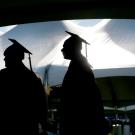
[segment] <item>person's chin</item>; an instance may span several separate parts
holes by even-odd
[[[63,55],[64,59],[69,59],[71,58],[67,55]]]
[[[5,62],[5,67],[7,67],[8,66]]]
[[[64,59],[66,59],[66,55],[63,55]]]
[[[72,59],[68,57],[64,57],[66,58],[65,59],[70,60]]]
[[[65,55],[64,54],[64,59],[68,59],[69,58]]]
[[[13,66],[9,64],[5,64],[5,67],[8,68],[12,67]]]

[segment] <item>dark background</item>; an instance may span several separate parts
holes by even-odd
[[[135,17],[135,8],[133,7],[134,3],[130,0],[126,1],[118,0],[1,0],[0,3],[0,26],[4,26],[16,24],[20,24],[27,23],[35,22],[50,21],[56,20],[77,19],[97,19],[101,18],[103,19],[107,18],[114,19],[118,18],[121,19],[126,19],[126,18],[130,19],[134,19]]]

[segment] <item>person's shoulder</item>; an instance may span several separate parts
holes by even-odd
[[[22,65],[21,69],[24,69],[22,71],[24,72],[21,72],[30,76],[36,77],[36,74],[34,73],[35,72],[29,69],[24,65]]]
[[[37,76],[34,71],[28,70],[27,68],[27,75],[28,75],[34,78],[37,78]]]
[[[36,74],[34,71],[29,71],[31,70],[27,71],[27,76],[26,80],[28,80],[33,83],[33,85],[41,84],[41,80]]]
[[[92,72],[91,66],[88,61],[84,56],[82,56],[79,61],[80,65],[83,69],[87,71],[91,71]]]
[[[36,74],[34,71],[30,71],[29,69],[29,75],[34,79],[39,81],[40,79]]]

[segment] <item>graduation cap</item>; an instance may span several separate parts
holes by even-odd
[[[71,42],[69,43],[74,43],[72,44],[68,44],[72,46],[70,47],[75,47],[77,49],[81,50],[82,48],[82,43],[85,43],[86,56],[87,58],[87,45],[90,45],[90,43],[89,43],[84,39],[79,36],[79,35],[66,31],[64,31],[70,35],[72,36],[66,40]]]
[[[71,35],[71,37],[76,39],[80,42],[84,42],[86,44],[90,45],[90,43],[89,43],[78,35],[67,31],[64,32],[69,33],[67,34]]]
[[[32,70],[31,62],[31,58],[30,55],[33,54],[18,42],[14,39],[9,39],[13,44],[7,48],[4,52],[4,56],[10,56],[18,58],[20,58],[20,60],[24,59],[24,53],[28,53],[29,57],[30,69]]]

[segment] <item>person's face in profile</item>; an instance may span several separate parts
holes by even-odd
[[[8,69],[9,68],[13,67],[17,65],[17,63],[20,63],[21,62],[21,58],[13,55],[7,55],[4,57],[5,65]]]
[[[71,43],[66,41],[65,41],[63,45],[63,49],[62,47],[61,52],[62,52],[65,59],[71,59],[74,54],[74,50]]]
[[[12,66],[14,62],[14,58],[10,56],[8,56],[8,55],[4,57],[5,65],[7,68],[9,67],[13,67]]]
[[[81,53],[81,42],[77,42],[79,41],[73,38],[70,38],[68,39],[64,42],[63,47],[61,50],[65,59],[73,60],[74,59],[78,57]]]

